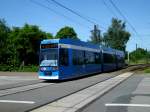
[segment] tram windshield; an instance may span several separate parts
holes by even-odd
[[[54,48],[50,49],[47,49],[41,50],[40,59],[40,66],[58,66],[58,49],[52,49]]]

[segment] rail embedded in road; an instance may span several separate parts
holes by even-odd
[[[76,80],[67,81],[59,83],[55,83],[50,86],[45,86],[38,88],[39,87],[25,91],[14,93],[7,95],[2,96],[1,95],[0,100],[12,101],[12,99],[17,102],[18,101],[31,101],[36,103],[32,104],[28,105],[29,104],[23,105],[19,104],[19,103],[13,106],[11,110],[11,112],[18,112],[17,111],[18,109],[18,104],[19,106],[20,109],[21,107],[22,111],[28,111],[46,104],[50,102],[53,102],[60,99],[60,98],[64,98],[69,95],[76,93],[82,90],[104,81],[109,80],[109,79],[114,77],[124,72],[130,71],[131,70],[135,68],[141,68],[141,66],[133,66],[135,67],[130,67],[122,70],[109,73],[105,73],[84,78]],[[0,108],[3,109],[4,112],[10,112],[10,111],[6,111],[9,109],[2,106],[4,103],[1,103]],[[9,105],[9,101],[8,103],[5,103],[5,104]],[[14,89],[13,87],[12,89]]]
[[[129,77],[134,73],[130,72],[127,72],[129,73],[124,73],[113,78],[107,80],[103,82],[102,82],[90,87],[78,92],[63,98],[51,103],[44,106],[36,109],[30,112],[42,112],[46,111],[55,112],[57,109],[57,112],[75,112],[87,105],[94,100],[110,90],[117,85]]]
[[[9,89],[1,90],[0,93],[0,98],[2,96],[6,96],[7,95],[19,93],[19,92],[23,92],[31,90],[41,88],[52,84],[54,83],[40,83],[36,84],[28,85],[25,86],[17,87]]]

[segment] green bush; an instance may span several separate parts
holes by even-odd
[[[146,73],[150,73],[150,68],[148,68],[143,71]]]
[[[0,71],[10,71],[23,72],[37,72],[38,70],[38,66],[32,65],[20,67],[18,67],[11,65],[10,66],[6,65],[0,65]]]
[[[19,68],[19,70],[17,71],[22,72],[37,72],[38,70],[38,66],[32,65],[28,66],[26,66]]]

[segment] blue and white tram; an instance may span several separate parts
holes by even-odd
[[[123,66],[121,59],[123,59],[122,56],[122,52],[109,48],[102,47],[98,45],[96,45],[78,40],[68,39],[51,39],[47,40],[43,40],[41,43],[40,48],[40,60],[39,77],[40,79],[51,80],[61,80],[74,78],[87,75],[89,74],[98,73],[105,71],[115,70],[115,69],[120,67]],[[117,62],[117,60],[120,60],[120,63]]]
[[[113,48],[102,47],[102,56],[103,64],[102,62],[103,66],[103,70],[104,72],[111,71],[117,69],[116,62],[117,64],[116,59],[116,50],[112,49]]]
[[[84,42],[78,40],[68,39],[53,39],[49,40],[43,40],[41,43],[40,57],[40,61],[39,78],[42,79],[58,79],[60,80],[73,78],[85,75],[94,73],[101,72],[101,50],[99,46]]]
[[[125,59],[124,61],[125,56],[124,52],[117,50],[116,51],[116,58],[117,64],[116,62],[117,69],[119,69],[125,66]]]

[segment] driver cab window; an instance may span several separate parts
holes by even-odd
[[[68,56],[69,58],[68,53],[68,49],[62,48],[58,51],[60,51],[59,54],[59,61],[61,66],[68,66],[69,65]]]

